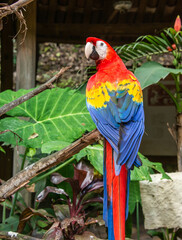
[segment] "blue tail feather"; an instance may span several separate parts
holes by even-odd
[[[128,218],[129,208],[129,192],[130,178],[130,170],[128,170],[127,179],[127,186],[126,201],[126,207],[125,218],[127,219]]]

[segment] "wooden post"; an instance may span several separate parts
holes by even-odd
[[[8,16],[6,19],[3,19],[3,29],[1,33],[1,91],[3,91],[9,89],[13,89],[13,39],[12,41],[13,35],[12,20],[12,16]]]
[[[12,41],[13,35],[13,31],[12,16],[9,16],[4,19],[3,20],[3,29],[1,32],[1,92],[8,89],[12,89],[13,87],[13,39]],[[5,180],[9,179],[12,175],[12,170],[13,160],[12,162],[13,156],[13,152],[12,148],[5,146],[3,147],[6,152],[6,154],[0,152],[1,165],[4,166],[0,168],[0,178],[4,180]]]
[[[16,90],[23,88],[24,89],[29,89],[35,86],[36,68],[36,1],[31,2],[28,6],[27,4],[26,11],[24,11],[24,15],[26,22],[27,26],[27,30],[25,40],[24,37],[24,32],[18,34],[17,39],[17,60],[16,71],[17,75],[16,82]],[[15,175],[16,173],[20,171],[20,167],[21,165],[22,159],[20,155],[25,153],[25,148],[20,146],[15,148],[14,153],[14,159],[13,174]],[[29,193],[25,191],[23,194],[24,199],[29,207],[31,203],[31,198]]]
[[[27,27],[27,31],[25,39],[24,38],[24,33],[18,34],[17,39],[17,60],[16,73],[17,71],[16,88],[17,90],[21,88],[27,89],[31,88],[35,86],[36,63],[36,1],[31,2],[28,6],[27,4],[26,11],[24,12],[24,16],[26,21]]]

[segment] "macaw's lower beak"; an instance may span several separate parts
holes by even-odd
[[[90,42],[87,42],[86,46],[85,47],[85,55],[87,59],[90,58],[93,60],[95,60],[95,61],[99,59],[99,55],[96,50],[94,45]]]
[[[91,55],[90,53],[90,57],[92,60],[96,60],[95,61],[99,59],[99,55],[96,50],[94,45],[93,48]]]

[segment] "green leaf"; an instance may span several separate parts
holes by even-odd
[[[27,207],[27,205],[25,201],[24,197],[23,197],[21,192],[18,192],[17,201],[22,205],[20,206]],[[19,207],[17,203],[16,207],[16,211],[19,210]],[[21,211],[21,208],[20,209]]]
[[[149,235],[152,237],[153,237],[157,236],[158,238],[159,239],[164,240],[164,234],[162,232],[155,230],[148,230],[147,233]]]
[[[76,153],[75,157],[78,162],[81,158],[86,157],[96,169],[99,173],[103,174],[103,148],[101,145],[97,144],[95,145],[90,145],[83,149],[77,154]],[[50,141],[52,142],[48,142],[42,145],[42,152],[45,153],[49,153],[49,154],[54,151],[58,151],[66,147],[71,144],[70,142],[58,141]]]
[[[42,151],[42,153],[47,153],[49,154],[54,151],[58,151],[70,145],[71,143],[72,142],[60,141],[49,141],[51,142],[47,142],[43,144],[41,149]]]
[[[17,215],[13,215],[15,216],[12,216],[6,219],[5,223],[3,224],[2,222],[0,225],[0,231],[17,231],[17,229],[19,222],[19,217]]]
[[[162,38],[157,36],[155,36],[154,41],[156,41],[158,44],[159,45],[162,47],[164,47],[162,48],[166,50],[168,46],[167,42]]]
[[[165,172],[163,168],[161,163],[157,163],[149,161],[147,158],[140,153],[138,153],[143,165],[140,167],[138,168],[136,167],[135,166],[133,171],[131,171],[131,178],[129,196],[129,211],[131,215],[134,212],[136,203],[140,203],[141,204],[140,190],[139,185],[139,181],[144,180],[152,181],[150,174],[153,173],[153,170],[157,171],[161,173],[162,173],[162,178],[170,179],[170,178]]]
[[[16,144],[23,145],[34,148],[40,148],[45,143],[51,141],[66,141],[71,142],[81,137],[84,132],[93,130],[95,126],[86,107],[84,95],[76,92],[67,88],[66,89],[54,88],[45,91],[18,106],[7,113],[10,117],[5,118],[0,121],[0,132],[9,129],[18,135],[8,132],[0,135],[0,141],[7,142],[5,143],[16,145]],[[28,92],[28,90],[20,90],[15,92],[8,90],[7,91],[0,93],[0,106],[10,102],[20,96]],[[28,119],[19,119],[20,115],[22,117],[28,117]]]
[[[137,202],[140,203],[141,203],[140,189],[139,182],[137,181],[131,181],[130,184],[129,199],[129,213],[132,214],[133,214],[134,210],[135,210],[135,206]]]
[[[168,34],[166,35],[170,37],[173,43],[175,43],[176,46],[178,46],[178,42],[176,40],[176,36],[175,38],[176,32],[173,28],[168,28],[170,29],[165,30],[165,33]]]
[[[4,153],[6,153],[6,152],[0,145],[0,151]]]
[[[148,42],[152,44],[153,45],[151,45],[154,50],[155,48],[155,51],[159,51],[158,52],[162,50],[164,48],[160,48],[162,47],[157,43],[157,38],[155,42],[155,37],[154,37],[150,35],[147,35],[149,36],[145,36],[147,37],[145,38]]]
[[[161,37],[165,40],[168,45],[168,46],[172,47],[171,43],[170,42],[163,32],[161,33]]]
[[[83,157],[87,156],[88,159],[94,167],[99,173],[103,174],[103,147],[100,145],[94,145],[92,146],[90,145],[88,146],[82,150],[77,154],[76,159],[79,160]]]
[[[169,53],[167,49],[168,43],[169,41],[164,34],[161,37],[157,36],[153,36],[149,35],[139,37],[135,42],[119,47],[116,48],[116,51],[121,57],[124,61],[132,60],[134,61],[138,61],[141,59],[146,58],[149,56],[158,55],[162,53]]]
[[[162,179],[171,179],[170,176],[165,173],[165,171],[162,166],[162,163],[154,162],[149,161],[147,158],[140,153],[138,153],[139,156],[142,161],[143,165],[151,169],[155,170],[160,173],[162,174]]]
[[[126,239],[130,240],[128,238],[131,238],[132,230],[132,217],[129,211],[128,216],[128,217],[125,223],[125,229],[126,235],[125,233],[126,237],[125,240],[128,240]]]
[[[149,168],[143,164],[142,166],[138,168],[136,167],[135,166],[133,171],[131,171],[131,181],[138,181],[147,180],[151,181],[152,180],[150,176]]]
[[[138,153],[139,156],[141,160],[143,165],[140,167],[138,168],[136,167],[135,166],[133,171],[131,171],[131,181],[139,181],[146,180],[150,181],[152,180],[150,174],[153,173],[153,169],[154,170],[162,174],[162,179],[171,179],[165,172],[163,168],[161,163],[152,162],[150,161],[144,156],[140,153]]]
[[[182,69],[176,69],[163,67],[162,65],[156,62],[151,61],[145,63],[140,67],[136,69],[134,73],[141,85],[142,89],[146,88],[146,87],[156,83],[165,78],[169,73],[178,74],[178,73],[182,74]]]
[[[27,156],[32,158],[36,153],[36,149],[34,148],[29,148],[27,154]]]
[[[36,222],[39,227],[42,228],[48,227],[50,224],[48,221],[42,220],[37,220],[37,222]]]

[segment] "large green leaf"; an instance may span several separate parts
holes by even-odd
[[[142,89],[146,88],[146,87],[156,83],[165,78],[169,73],[178,74],[178,73],[182,74],[182,69],[176,69],[163,67],[162,65],[156,62],[152,61],[144,63],[141,67],[140,67],[136,69],[134,73],[141,85]]]
[[[137,181],[131,181],[130,184],[129,199],[129,210],[130,214],[134,214],[132,213],[134,212],[136,203],[141,203],[140,189],[139,182]]]
[[[0,140],[6,143],[16,145],[14,144],[24,145],[30,147],[40,148],[45,143],[51,141],[64,141],[71,142],[81,137],[84,132],[93,130],[95,126],[86,107],[84,95],[76,92],[67,88],[67,89],[54,88],[45,91],[18,106],[7,113],[10,117],[5,118],[0,121],[0,131],[9,130],[13,132],[8,132],[0,135]],[[8,90],[0,94],[0,106],[6,104],[31,90],[20,90],[15,92]],[[28,119],[20,119],[17,117],[28,117]],[[23,140],[19,142],[19,136]]]

